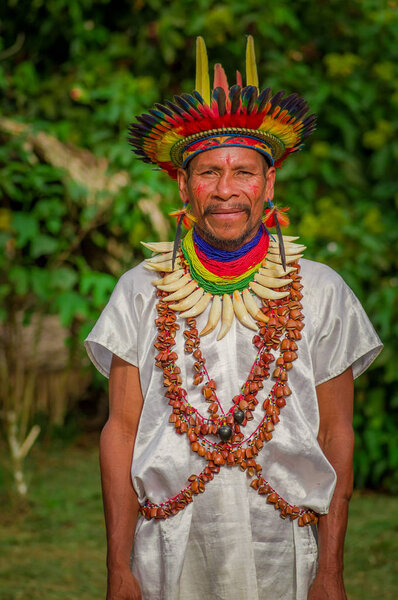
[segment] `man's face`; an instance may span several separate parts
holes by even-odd
[[[179,188],[182,201],[191,203],[191,212],[196,218],[195,228],[204,239],[217,248],[229,250],[237,249],[255,236],[261,222],[265,200],[273,198],[275,171],[274,167],[267,169],[263,157],[256,150],[240,147],[217,148],[202,153],[193,158],[189,167],[189,172],[179,168],[178,175]]]

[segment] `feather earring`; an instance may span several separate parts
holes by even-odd
[[[177,220],[177,225],[176,232],[173,245],[172,262],[172,270],[174,270],[176,256],[180,244],[182,229],[182,225],[183,217],[184,216],[180,215]]]
[[[286,272],[286,256],[281,227],[288,226],[289,224],[289,220],[288,215],[284,214],[289,208],[281,209],[277,209],[274,205],[270,199],[268,199],[268,207],[265,211],[263,219],[264,224],[268,228],[275,227],[278,239],[279,246],[279,250],[283,268]]]
[[[185,203],[183,209],[170,213],[168,215],[177,218],[177,225],[176,232],[173,245],[172,264],[172,270],[174,270],[174,266],[176,257],[180,243],[181,239],[182,231],[182,226],[187,227],[185,228],[190,229],[193,223],[197,220],[188,210],[188,203]]]
[[[275,216],[275,225],[279,243],[279,248],[282,264],[284,271],[286,271],[286,258],[284,244],[278,217],[276,213]]]

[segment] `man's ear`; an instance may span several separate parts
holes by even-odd
[[[274,197],[274,188],[276,172],[274,167],[270,167],[267,172],[266,177],[266,199],[270,199],[272,201]]]
[[[180,196],[183,203],[184,204],[188,203],[189,201],[188,186],[188,174],[187,170],[180,168],[177,171],[177,180],[179,191]]]

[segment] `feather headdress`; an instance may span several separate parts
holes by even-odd
[[[200,36],[197,40],[195,92],[174,97],[174,101],[165,101],[137,118],[130,128],[129,141],[136,155],[145,162],[156,164],[174,179],[178,167],[183,167],[198,153],[220,146],[243,146],[252,148],[263,154],[270,165],[281,166],[287,156],[301,148],[303,140],[313,132],[316,122],[316,115],[305,116],[309,109],[307,102],[295,93],[287,96],[283,90],[273,96],[269,87],[259,92],[253,38],[249,35],[246,52],[246,87],[242,87],[241,76],[237,73],[237,84],[229,87],[226,75],[220,64],[215,65],[214,87],[210,95],[210,89],[207,54],[204,41]]]

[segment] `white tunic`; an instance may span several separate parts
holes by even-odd
[[[297,521],[281,520],[278,512],[250,487],[247,475],[238,468],[224,466],[207,486],[204,493],[194,497],[194,501],[176,515],[161,521],[140,519],[137,526],[132,559],[132,569],[140,581],[144,600],[269,600],[305,600],[316,570],[317,549],[313,527],[298,527]],[[255,459],[262,465],[264,478],[289,503],[311,508],[318,513],[327,513],[335,485],[335,472],[318,445],[319,414],[315,387],[342,373],[351,365],[355,378],[365,370],[381,350],[381,343],[356,297],[337,273],[325,265],[301,259],[302,270],[304,327],[297,351],[298,357],[289,373],[289,383],[292,393],[283,409],[271,441],[266,444]],[[140,265],[128,272],[120,279],[109,302],[86,341],[88,354],[99,371],[108,377],[113,353],[139,368],[144,404],[137,434],[131,473],[134,487],[142,504],[147,500],[160,504],[186,487],[190,474],[199,474],[206,464],[204,460],[191,450],[187,436],[177,434],[168,420],[171,410],[164,392],[162,370],[154,366],[156,330],[155,290],[151,282],[156,276]],[[225,412],[230,409],[232,400],[246,379],[256,355],[252,340],[254,334],[235,319],[231,329],[221,341],[216,342],[217,330],[200,340],[210,378],[217,381],[217,394]],[[175,350],[189,402],[203,414],[208,415],[199,388],[192,385],[193,357],[184,353],[183,326],[185,321],[181,320],[181,328],[177,334]],[[259,403],[254,412],[254,419],[245,426],[245,438],[255,429],[263,415],[262,403],[273,385],[268,379],[258,395]],[[208,310],[197,319],[199,332],[207,321]]]

